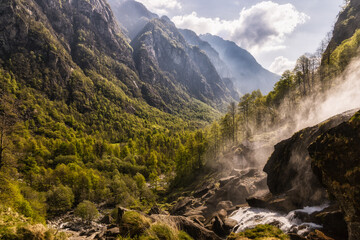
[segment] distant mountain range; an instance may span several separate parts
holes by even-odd
[[[201,39],[208,42],[219,54],[220,59],[225,63],[230,72],[230,76],[233,80],[235,86],[243,93],[250,92],[254,90],[260,89],[263,93],[267,93],[272,90],[275,83],[279,80],[280,76],[277,75],[263,68],[249,52],[241,48],[234,42],[225,40],[220,37],[209,34],[199,36]]]
[[[200,37],[193,31],[185,29],[178,29],[189,45],[196,46],[206,53],[220,76],[227,87],[231,88],[235,87],[238,92],[244,93],[259,89],[265,94],[272,90],[274,83],[281,77],[263,68],[250,53],[236,45],[235,42],[227,41],[217,36],[213,36],[209,34],[200,36]],[[134,39],[136,36],[147,23],[153,19],[158,18],[158,16],[148,11],[144,5],[133,0],[124,1],[121,3],[115,0],[110,0],[110,3],[119,22],[127,33],[130,39]]]

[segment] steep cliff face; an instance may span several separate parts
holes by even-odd
[[[336,116],[318,125],[299,131],[290,138],[281,142],[275,146],[275,150],[264,167],[264,170],[268,175],[267,183],[270,191],[275,195],[286,194],[295,206],[302,207],[312,205],[322,204],[327,198],[325,190],[311,168],[311,159],[309,155],[308,148],[311,143],[330,129],[350,119],[356,111],[354,110]]]
[[[345,40],[353,36],[355,32],[360,26],[360,2],[357,0],[351,0],[340,14],[335,24],[333,31],[333,35],[325,52],[324,57],[326,57],[330,51],[330,53]]]
[[[251,92],[255,90],[260,89],[263,93],[267,93],[272,90],[275,82],[279,80],[279,76],[275,74],[270,72],[262,67],[249,52],[239,47],[233,42],[225,40],[217,36],[214,36],[210,34],[200,36],[201,39],[207,42],[218,52],[220,57],[230,70],[230,75],[233,79],[235,87],[237,87],[241,93]]]
[[[190,45],[197,46],[206,53],[209,58],[217,70],[220,76],[224,78],[230,78],[232,77],[230,69],[228,68],[224,62],[220,57],[219,53],[207,42],[203,40],[194,32],[190,30],[186,29],[181,29],[180,31],[182,35],[183,35],[185,39]]]
[[[146,82],[150,84],[154,90],[159,92],[163,100],[167,97],[166,90],[172,95],[174,94],[183,97],[188,94],[191,97],[193,97],[214,107],[220,108],[232,100],[230,91],[220,77],[206,54],[197,47],[188,45],[183,37],[172,22],[164,16],[162,19],[155,19],[151,20],[131,43],[134,49],[134,59],[141,78]]]
[[[360,112],[357,112],[351,119],[323,133],[309,148],[309,152],[312,159],[312,166],[315,173],[318,178],[327,189],[335,198],[340,204],[342,209],[345,214],[345,220],[348,226],[349,240],[360,239],[360,151]]]
[[[117,85],[120,91],[131,97],[140,97],[140,92],[137,88],[136,83],[141,84],[136,74],[130,46],[125,40],[116,23],[110,8],[106,2],[102,0],[47,1],[39,0],[25,1],[7,0],[0,5],[1,14],[0,51],[2,62],[2,67],[14,73],[17,78],[27,85],[43,92],[52,99],[65,100],[69,103],[75,102],[82,111],[86,111],[91,108],[94,89],[100,85],[110,82]]]
[[[142,4],[133,0],[120,1],[116,0],[110,0],[109,3],[110,4],[115,16],[124,30],[126,32],[130,39],[134,39],[136,36],[151,19],[158,18],[158,15],[151,12]]]

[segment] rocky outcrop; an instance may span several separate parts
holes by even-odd
[[[360,2],[356,0],[347,1],[347,6],[339,13],[338,18],[334,26],[334,30],[333,30],[331,39],[324,54],[323,53],[322,65],[329,64],[330,62],[330,56],[332,52],[338,46],[345,40],[353,36],[356,30],[360,28]]]
[[[204,186],[193,192],[191,197],[186,197],[179,200],[169,212],[173,215],[181,215],[193,220],[199,224],[204,226],[208,229],[213,231],[220,236],[225,236],[229,234],[237,224],[237,222],[228,217],[234,212],[239,204],[246,204],[246,198],[258,191],[266,189],[266,175],[259,170],[252,168],[242,170],[233,170],[229,177],[222,178],[213,183],[204,184]]]
[[[267,183],[271,193],[274,195],[278,195],[285,194],[287,199],[289,199],[293,205],[295,209],[310,205],[320,205],[327,199],[327,195],[325,189],[313,172],[311,165],[311,159],[309,155],[308,148],[311,143],[330,129],[350,119],[356,111],[354,110],[336,116],[324,122],[312,127],[307,128],[298,132],[288,139],[281,142],[275,146],[275,150],[264,167],[264,171],[268,174]]]
[[[348,228],[349,240],[360,239],[360,173],[359,169],[360,165],[360,112],[357,112],[352,118],[324,132],[309,148],[309,152],[312,159],[312,167],[317,177],[330,193],[339,203],[344,213]]]

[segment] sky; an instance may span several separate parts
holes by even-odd
[[[262,66],[276,73],[281,74],[284,70],[293,68],[298,57],[306,53],[314,53],[327,34],[331,30],[345,0],[274,0],[270,1],[250,0],[136,0],[142,3],[151,11],[160,15],[166,15],[175,23],[178,28],[184,28],[193,30],[198,34],[210,33],[235,42],[241,47],[249,51],[257,60]]]

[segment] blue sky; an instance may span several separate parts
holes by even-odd
[[[166,15],[180,28],[187,28],[193,30],[199,34],[210,33],[218,35],[228,40],[231,40],[252,53],[261,65],[274,72],[281,74],[285,69],[293,67],[297,58],[305,53],[311,53],[315,52],[321,41],[331,29],[341,8],[345,0],[296,0],[292,1],[280,0],[267,1],[251,0],[137,0],[143,4],[150,10],[161,15]]]

